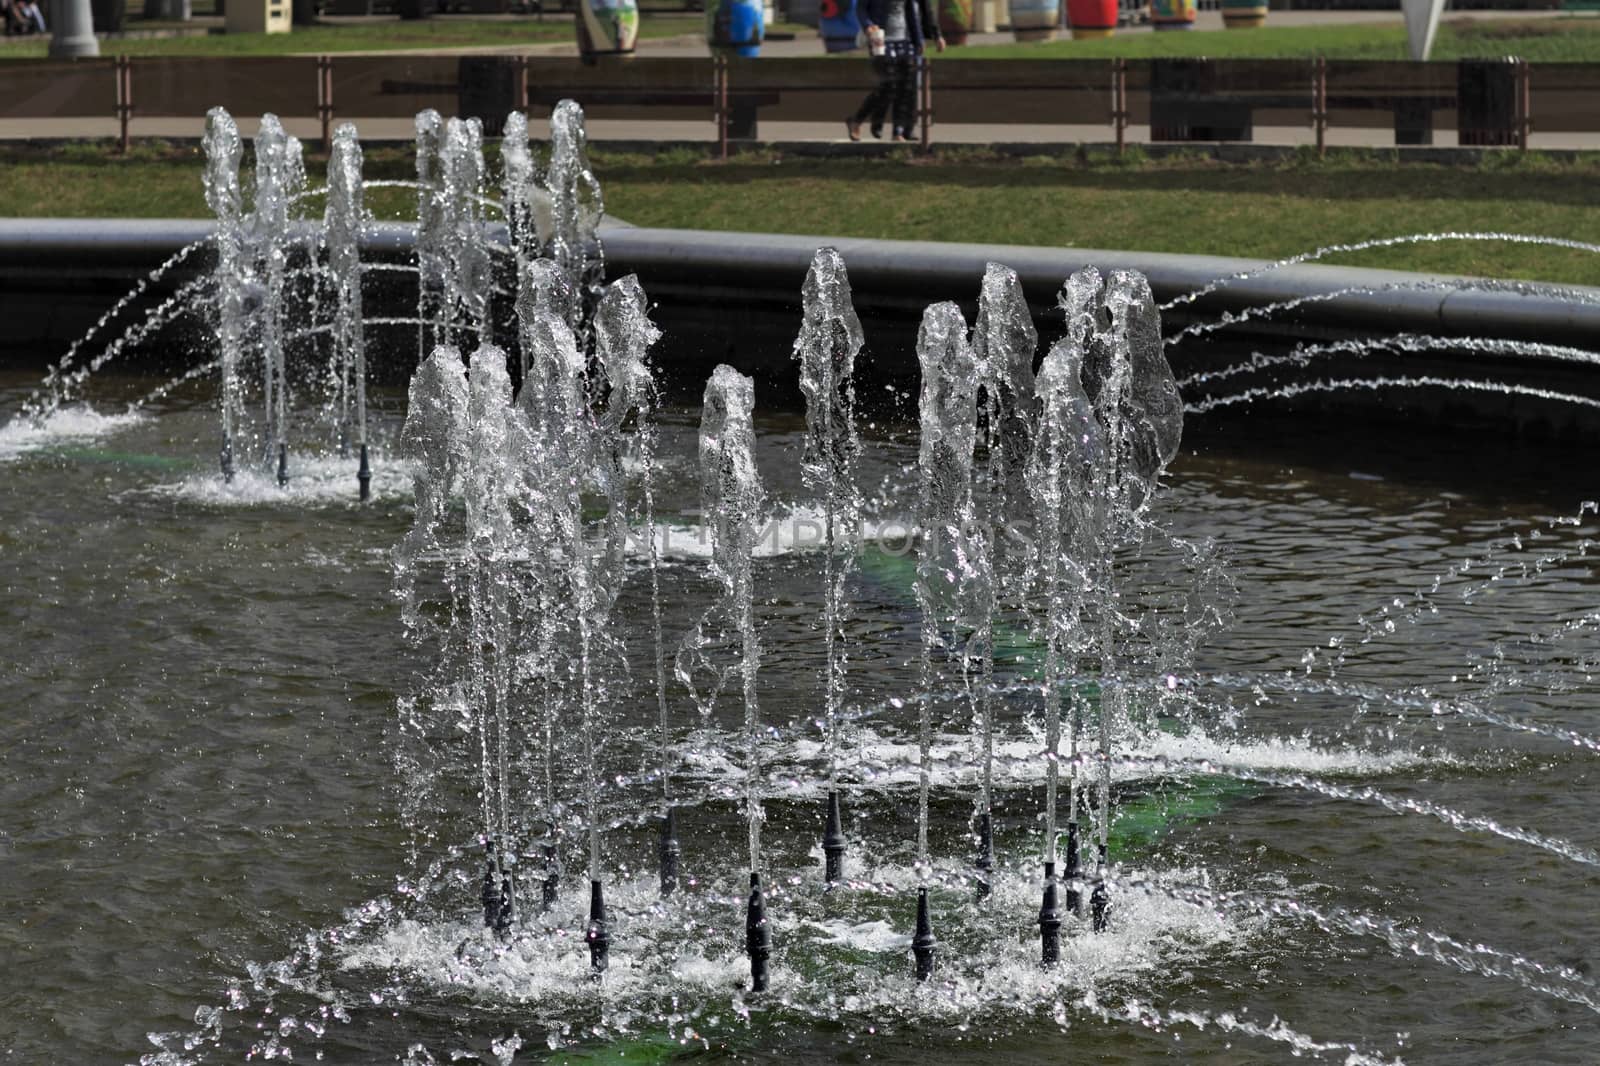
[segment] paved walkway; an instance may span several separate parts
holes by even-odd
[[[941,124],[936,122],[932,139],[939,144],[1036,143],[1044,145],[1102,144],[1115,139],[1111,127],[1100,125]],[[713,142],[717,134],[709,112],[704,121],[592,119],[587,125],[592,142]],[[115,138],[120,130],[115,118],[0,119],[0,140]],[[848,144],[841,122],[762,122],[759,131],[762,141],[780,143]],[[1396,23],[1398,12],[1386,10],[1272,12],[1271,24],[1288,26]],[[198,138],[203,131],[203,118],[140,117],[136,114],[131,127],[134,137]],[[406,141],[414,136],[411,118],[379,118],[340,114],[337,120],[355,122],[367,141]],[[480,54],[576,55],[575,42],[416,50],[423,54]],[[692,56],[708,54],[703,35],[698,32],[640,42],[640,56]],[[1393,147],[1392,129],[1378,128],[1330,128],[1327,142],[1334,147]],[[1286,146],[1314,144],[1309,118],[1304,126],[1255,126],[1253,144]],[[1582,150],[1600,147],[1600,134],[1539,132],[1535,129],[1529,147],[1558,150]],[[820,38],[802,33],[791,40],[771,40],[762,48],[765,56],[799,57],[823,54]],[[320,137],[320,125],[315,118],[286,118],[286,128],[311,143]],[[1485,19],[1556,17],[1560,12],[1486,11],[1454,16]],[[1013,38],[1009,32],[971,35],[974,45],[1010,43]],[[1221,13],[1205,10],[1198,15],[1200,28],[1222,29]],[[1131,143],[1149,142],[1149,128],[1131,125],[1126,133]],[[1457,138],[1453,130],[1438,130],[1434,147],[1455,147]],[[254,133],[255,120],[237,115],[246,136]],[[1118,33],[1152,33],[1147,27],[1129,27]],[[528,16],[507,17],[508,26],[527,20]],[[695,21],[675,16],[688,27]],[[571,18],[552,14],[551,21]]]
[[[1115,137],[1111,128],[1099,125],[1048,125],[934,124],[933,140],[936,145],[1038,144],[1045,146],[1110,143]],[[590,143],[597,145],[675,142],[713,144],[716,130],[708,115],[707,121],[623,120],[590,119],[586,124]],[[0,140],[109,139],[118,136],[118,124],[113,118],[0,120]],[[762,122],[759,131],[763,143],[849,146],[841,119],[840,123]],[[204,118],[135,118],[133,136],[197,141],[203,133]],[[409,142],[415,135],[411,118],[339,116],[339,121],[355,122],[365,141]],[[1380,128],[1345,129],[1329,129],[1327,143],[1333,147],[1393,148],[1392,130]],[[1254,127],[1251,144],[1269,146],[1313,145],[1315,136],[1308,126]],[[1530,139],[1530,148],[1564,151],[1594,150],[1600,143],[1600,134],[1556,134],[1535,132]],[[320,139],[320,125],[315,118],[285,118],[284,128],[311,145]],[[1133,125],[1126,130],[1129,144],[1149,143],[1149,126]],[[1458,146],[1454,130],[1438,130],[1432,147],[1451,148]],[[237,116],[242,135],[253,136],[258,122],[252,117]]]

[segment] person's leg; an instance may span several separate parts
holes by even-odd
[[[917,89],[917,61],[915,56],[908,55],[898,60],[895,80],[893,124],[895,137],[910,141],[915,120]]]
[[[889,106],[894,90],[895,71],[893,62],[886,56],[873,57],[873,68],[879,82],[867,96],[847,124],[854,131],[858,131],[861,124],[869,120],[874,137],[880,137],[885,113]]]

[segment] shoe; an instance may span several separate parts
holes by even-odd
[[[859,142],[861,139],[861,122],[852,117],[846,119],[845,123],[849,139],[853,142]]]
[[[871,134],[874,139],[882,139],[883,133],[883,127],[880,125],[874,125],[871,129]]]
[[[910,138],[897,132],[892,138],[894,142],[909,142]]]

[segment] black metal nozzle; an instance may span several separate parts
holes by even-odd
[[[981,901],[991,896],[993,880],[992,875],[995,860],[994,853],[992,815],[990,811],[986,810],[978,814],[977,849],[975,865],[978,872],[977,879],[977,899]]]
[[[231,484],[235,474],[235,469],[231,436],[224,436],[220,454],[220,462],[222,475],[225,483]]]
[[[1109,926],[1110,902],[1106,884],[1107,864],[1107,850],[1104,844],[1099,847],[1099,860],[1095,883],[1090,897],[1090,909],[1092,929],[1096,932],[1105,932]]]
[[[557,902],[560,875],[557,848],[552,841],[544,846],[545,876],[541,888],[541,910],[548,913]]]
[[[936,950],[936,940],[931,928],[927,888],[921,886],[919,893],[914,935],[911,944],[915,965],[916,979],[920,982],[926,981],[933,974]]]
[[[747,910],[746,935],[746,947],[751,966],[751,992],[756,993],[766,992],[768,988],[768,966],[772,945],[770,929],[767,922],[765,904],[759,873],[752,872],[750,876],[750,892]]]
[[[678,887],[680,847],[677,837],[677,827],[676,808],[668,807],[661,821],[659,857],[660,861],[660,891],[663,898],[671,896]]]
[[[558,896],[561,873],[556,826],[548,822],[546,842],[543,846],[544,866],[544,876],[541,887],[541,911],[547,913],[555,906]]]
[[[1067,882],[1065,900],[1067,910],[1074,915],[1081,918],[1083,914],[1083,901],[1081,889],[1081,848],[1078,822],[1069,820],[1067,827],[1066,861],[1064,875]]]
[[[1039,913],[1039,922],[1041,937],[1041,965],[1048,967],[1060,962],[1060,930],[1062,923],[1058,906],[1058,886],[1055,874],[1055,863],[1045,863],[1045,879],[1041,909]]]
[[[500,887],[500,880],[496,866],[492,841],[485,847],[488,853],[485,872],[483,876],[480,898],[483,910],[484,924],[486,928],[494,929],[497,925],[502,907],[502,899]]]
[[[289,480],[287,461],[287,445],[281,442],[278,446],[277,484],[281,487],[286,486]]]
[[[493,927],[495,932],[503,938],[509,935],[515,916],[513,883],[508,871],[501,881],[500,892],[500,903]]]
[[[840,797],[837,791],[830,791],[828,795],[826,820],[822,843],[825,856],[825,881],[830,886],[843,879],[843,865],[847,842],[842,829],[842,818]]]
[[[608,966],[608,955],[610,942],[605,904],[603,898],[602,882],[594,879],[591,883],[591,898],[589,920],[585,938],[590,951],[592,969],[596,977],[604,973]]]
[[[369,459],[369,449],[366,443],[360,444],[358,473],[359,499],[363,502],[370,500],[370,485],[372,477]]]

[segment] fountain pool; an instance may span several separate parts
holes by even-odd
[[[1462,697],[1523,724],[1592,734],[1593,630],[1532,640],[1595,613],[1593,563],[1572,554],[1597,523],[1551,524],[1578,511],[1570,485],[1423,440],[1429,468],[1475,466],[1472,483],[1400,478],[1373,449],[1293,467],[1208,446],[1181,455],[1170,474],[1169,522],[1227,544],[1234,622],[1197,655],[1194,676],[1220,712],[1214,731],[1146,753],[1246,768],[1258,779],[1217,788],[1184,771],[1128,773],[1118,792],[1174,804],[1178,813],[1128,819],[1126,861],[1167,887],[1246,893],[1253,902],[1226,917],[1125,888],[1126,926],[1102,942],[1069,936],[1070,978],[1046,990],[1029,989],[1034,881],[1021,870],[1039,800],[1025,785],[1001,790],[994,942],[1015,955],[1006,986],[958,1007],[923,1006],[904,979],[915,794],[886,780],[849,813],[863,897],[836,915],[814,899],[817,765],[803,723],[816,708],[814,559],[790,552],[757,559],[754,590],[764,614],[763,711],[797,738],[781,747],[765,837],[797,882],[776,895],[820,928],[778,925],[775,971],[802,967],[805,945],[838,938],[861,983],[779,988],[792,1002],[740,1007],[737,870],[743,821],[710,774],[681,786],[703,801],[682,817],[683,866],[700,919],[726,918],[701,972],[608,999],[552,962],[460,971],[453,951],[469,929],[477,860],[412,902],[395,893],[395,873],[412,869],[385,740],[427,656],[400,650],[387,551],[409,525],[404,485],[379,465],[374,505],[357,506],[343,465],[324,495],[312,480],[217,490],[211,411],[175,394],[142,418],[87,446],[64,440],[7,464],[3,481],[7,719],[4,726],[5,955],[16,978],[0,994],[1,1044],[20,1060],[130,1061],[152,1050],[144,1034],[193,1031],[196,1006],[251,1003],[222,1013],[220,1061],[283,1027],[298,1060],[389,1061],[422,1043],[442,1062],[459,1049],[493,1062],[492,1042],[519,1034],[530,1059],[556,1044],[585,1055],[625,1046],[657,1059],[708,1045],[741,1058],[830,1059],[847,1052],[882,1060],[1051,1059],[1070,1052],[1111,1060],[1280,1061],[1283,1044],[1182,1023],[1182,1011],[1228,1014],[1413,1062],[1580,1061],[1594,1052],[1589,985],[1595,868],[1540,848],[1319,792],[1298,782],[1445,805],[1593,849],[1593,750],[1430,710],[1432,699]],[[916,656],[915,603],[868,572],[856,578],[853,663],[864,703],[888,699],[897,686],[877,668]],[[639,923],[654,900],[653,825],[614,829],[608,842],[620,907]],[[662,416],[662,513],[694,506],[693,413],[674,409]],[[916,446],[904,422],[886,417],[865,434],[863,481],[905,494]],[[710,586],[694,549],[670,548],[662,574],[667,632],[682,632]],[[803,427],[772,412],[758,418],[757,455],[777,500],[802,496],[789,456]],[[316,967],[298,966],[265,1013],[250,970],[293,953],[309,932],[349,925],[350,944],[323,942]],[[1432,933],[1576,970],[1560,980],[1469,952],[1467,964],[1511,970],[1510,979],[1437,963]],[[1361,912],[1419,932],[1396,943],[1308,923],[1299,908]],[[935,854],[964,856],[965,801],[936,793]],[[888,778],[912,724],[904,710],[868,718]],[[394,433],[399,396],[375,395],[375,425]],[[157,382],[106,378],[101,396],[138,393]],[[11,375],[2,396],[13,412],[33,381]],[[643,761],[644,736],[614,752],[621,769]],[[356,902],[383,897],[398,908],[347,917]],[[1321,666],[1339,638],[1346,661],[1330,682]],[[456,931],[406,925],[400,914],[461,923]]]
[[[1588,1061],[1600,1050],[1590,930],[1600,847],[1591,817],[1599,614],[1592,542],[1600,523],[1583,470],[1536,446],[1418,434],[1377,439],[1348,424],[1273,421],[1270,399],[1223,423],[1193,412],[1139,543],[1122,545],[1121,611],[1181,656],[1116,675],[1121,698],[1167,709],[1078,771],[1085,783],[1106,774],[1114,801],[1107,929],[1066,914],[1057,966],[1039,967],[1039,861],[1050,777],[1034,640],[1001,611],[988,697],[995,724],[990,784],[974,746],[974,697],[930,651],[925,620],[946,609],[911,552],[910,518],[962,511],[919,478],[918,410],[905,389],[860,397],[847,470],[861,497],[830,496],[866,539],[846,560],[821,547],[815,419],[756,406],[749,451],[764,493],[748,576],[728,576],[704,533],[700,411],[671,401],[653,413],[653,537],[625,512],[629,545],[597,668],[594,726],[564,738],[562,757],[594,759],[592,793],[555,811],[566,838],[559,897],[548,911],[535,904],[539,811],[518,810],[517,915],[503,938],[484,928],[476,745],[484,724],[416,731],[417,699],[457,674],[456,630],[437,595],[423,601],[420,640],[406,644],[392,551],[414,527],[411,469],[396,459],[407,397],[377,386],[363,396],[365,435],[376,445],[368,503],[357,502],[349,459],[301,455],[285,485],[270,461],[219,475],[215,385],[147,378],[109,368],[39,427],[19,418],[37,377],[0,374],[0,540],[7,705],[0,746],[1,957],[15,977],[0,988],[0,1050],[20,1061],[647,1061],[710,1056],[756,1060],[1280,1061],[1292,1055],[1342,1062]],[[663,801],[650,572],[663,634],[677,648],[721,595],[747,597],[760,661],[712,708],[669,686],[667,766],[680,848],[676,892],[660,897],[657,822]],[[745,949],[747,873],[764,866],[772,986],[752,995]],[[822,799],[842,788],[849,854],[837,888],[823,888]],[[611,964],[601,980],[590,970],[585,866],[606,879]],[[939,962],[925,983],[911,972],[912,918],[922,890],[931,899]],[[994,862],[977,901],[971,817],[980,787],[992,806]],[[817,620],[841,617],[841,661],[825,666]],[[481,492],[465,510],[467,529],[498,528]],[[740,663],[726,634],[705,643],[705,663]],[[571,559],[571,543],[551,534],[549,561]],[[823,595],[823,569],[843,584],[839,603]],[[552,564],[509,558],[492,575]],[[483,327],[441,318],[442,337]],[[454,572],[438,551],[413,563]]]

